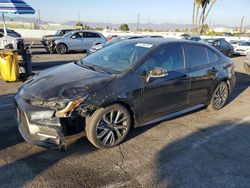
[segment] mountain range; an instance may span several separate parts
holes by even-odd
[[[149,23],[140,23],[139,26],[140,29],[144,30],[149,28],[150,29],[162,31],[180,29],[182,30],[186,28],[189,29],[193,28],[192,27],[192,24],[185,24],[165,23],[159,24]],[[95,22],[97,23],[91,22],[85,22],[83,21],[81,22],[84,26],[85,24],[92,28],[106,28],[107,26],[110,28],[114,29],[118,29],[120,26],[120,24],[117,24],[105,22]],[[37,19],[35,18],[31,18],[17,17],[13,17],[11,18],[6,16],[5,20],[6,19],[8,21],[14,21],[33,22],[37,22]],[[76,25],[77,21],[66,21],[68,22],[61,23],[61,25],[72,26],[72,27]],[[137,28],[137,23],[128,23],[130,29],[132,30],[136,30]],[[224,27],[230,27],[230,26],[219,24],[215,24],[211,27],[213,28]],[[54,23],[56,22],[52,22],[43,20],[40,22],[43,24]],[[244,26],[244,28],[249,29],[250,29],[250,25],[246,25],[248,26]]]

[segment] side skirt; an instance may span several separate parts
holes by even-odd
[[[194,111],[201,108],[205,106],[204,104],[201,104],[197,105],[187,108],[183,110],[172,113],[161,117],[153,120],[141,125],[135,127],[139,127],[148,125],[152,124],[166,120],[170,119],[174,117],[177,117],[184,114]]]

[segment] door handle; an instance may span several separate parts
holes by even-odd
[[[214,67],[212,69],[208,70],[208,73],[211,74],[215,74],[219,71]]]

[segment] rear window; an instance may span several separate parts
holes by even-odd
[[[208,59],[209,63],[214,63],[219,61],[220,60],[220,56],[216,54],[216,53],[211,50],[207,48],[206,47]]]
[[[205,47],[199,45],[189,44],[190,45],[185,45],[185,49],[186,57],[189,67],[196,67],[202,65],[208,64],[208,61],[206,49]]]

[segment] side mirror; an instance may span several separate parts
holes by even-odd
[[[70,38],[75,39],[77,38],[76,35],[74,35]]]
[[[146,80],[148,83],[150,80],[150,78],[159,78],[166,77],[168,74],[167,70],[163,69],[159,67],[156,67],[152,70],[151,70]]]

